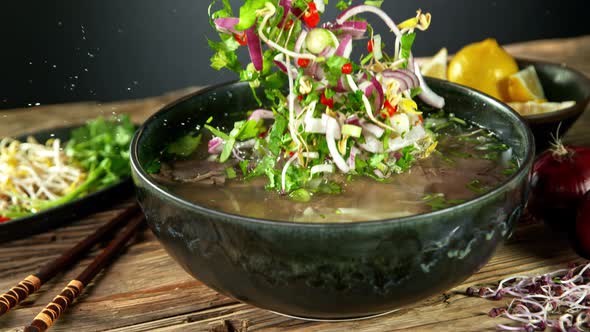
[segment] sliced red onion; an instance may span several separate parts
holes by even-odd
[[[282,72],[287,73],[287,67],[284,60],[284,54],[280,53],[281,54],[276,55],[273,60],[274,62],[277,66]]]
[[[254,66],[257,71],[261,71],[263,68],[263,57],[261,47],[261,43],[256,31],[256,27],[253,26],[245,31],[247,39],[247,43],[249,51],[250,57]]]
[[[389,147],[387,152],[391,152],[398,151],[408,146],[412,145],[426,136],[426,132],[422,126],[414,126],[403,138],[400,136],[389,140]]]
[[[235,27],[239,22],[239,18],[231,17],[228,17],[224,18],[218,18],[214,20],[214,23],[217,30],[221,32],[230,34],[237,33],[242,33],[235,29]]]
[[[224,143],[225,145],[224,140],[218,137],[213,137],[208,143],[208,152],[211,154],[218,154],[222,152],[223,151]]]
[[[284,58],[284,54],[280,53],[281,54],[277,54],[274,58],[273,61],[276,65],[282,72],[287,73],[287,65]],[[291,69],[292,73],[294,76],[297,75],[297,69],[292,67]]]
[[[385,99],[383,87],[382,86],[375,76],[374,76],[371,81],[374,87],[378,94],[378,98],[376,100],[375,110],[381,110],[383,107]]]
[[[363,133],[366,137],[367,136],[371,135],[377,138],[381,138],[383,135],[385,131],[384,129],[378,126],[368,122],[364,120],[360,120],[360,125],[363,129]]]
[[[371,135],[365,135],[365,143],[359,144],[360,147],[366,151],[370,152],[371,153],[382,153],[383,151],[383,144],[380,140],[375,137]]]
[[[349,33],[347,35],[343,37],[335,53],[338,56],[340,56],[345,58],[349,58],[352,52],[352,37]]]
[[[274,116],[272,111],[263,109],[257,109],[249,116],[248,120],[252,120],[269,119],[274,119]]]
[[[240,155],[240,151],[238,149],[234,148],[233,147],[232,152],[233,157],[239,161],[244,161],[244,157],[243,159]]]
[[[320,165],[316,165],[311,168],[310,173],[313,177],[314,174],[321,173],[332,173],[334,172],[334,168],[333,164],[322,164]]]
[[[374,169],[374,174],[378,177],[382,179],[386,177],[382,172],[382,171],[378,169]]]
[[[345,120],[346,125],[347,124],[350,124],[360,126],[360,121],[358,117],[359,116],[353,115],[351,116]]]
[[[349,173],[350,169],[346,162],[340,154],[337,147],[336,143],[336,139],[339,139],[340,135],[341,135],[340,130],[338,123],[335,119],[324,114],[322,117],[326,117],[326,139],[331,158],[342,173]]]
[[[348,160],[348,165],[350,168],[351,169],[355,169],[356,167],[356,158],[357,154],[361,151],[355,146],[352,146],[350,152]]]
[[[285,22],[286,24],[287,18],[288,16],[291,11],[291,0],[280,0],[279,2],[279,6],[283,7],[283,15],[281,20],[278,25],[279,27],[284,28]]]
[[[304,152],[303,151],[302,156],[309,159],[318,159],[319,157],[319,153],[314,151],[310,151],[312,152]]]
[[[305,127],[304,130],[307,133],[313,133],[326,134],[326,120],[322,118],[323,119],[313,118],[313,109],[315,109],[315,103],[312,103],[304,118],[303,121]]]
[[[445,106],[445,99],[437,94],[429,88],[424,79],[420,71],[417,61],[414,65],[415,74],[419,80],[422,92],[419,96],[420,99],[427,104],[433,107],[441,109]]]
[[[346,84],[343,78],[341,77],[338,79],[337,86],[335,89],[336,92],[345,92],[349,90],[349,88]]]
[[[325,23],[321,26],[326,29],[336,33],[349,34],[354,38],[352,39],[357,39],[362,38],[365,34],[368,26],[367,22],[363,21],[348,21],[341,24],[330,22]]]
[[[373,83],[369,81],[365,81],[358,85],[358,87],[367,97],[371,96],[372,93],[374,89]]]
[[[294,13],[292,14],[296,17],[301,17],[302,12],[303,13],[300,9],[292,7],[292,0],[280,0],[279,5],[283,7],[284,8],[283,15],[281,21],[278,26],[280,27],[284,27],[284,26],[287,21],[287,20],[289,13]]]
[[[367,5],[359,5],[350,7],[344,11],[337,17],[336,22],[339,24],[343,24],[350,18],[359,14],[367,12],[373,13],[379,16],[386,24],[391,31],[393,31],[397,38],[401,38],[401,33],[399,29],[392,19],[381,9],[373,6]]]
[[[294,50],[296,53],[300,53],[303,45],[307,36],[308,32],[304,27],[296,41],[295,45],[294,46]]]
[[[400,90],[401,92],[420,86],[420,82],[416,74],[408,70],[404,69],[399,69],[395,70],[386,69],[382,73],[384,80],[394,79],[399,82]]]

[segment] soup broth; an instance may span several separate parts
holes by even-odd
[[[349,177],[331,175],[329,179],[341,185],[341,192],[335,194],[315,193],[308,202],[300,202],[288,196],[265,190],[266,178],[260,177],[246,181],[238,175],[235,179],[190,183],[175,183],[165,180],[160,182],[174,193],[188,201],[212,209],[232,214],[263,219],[296,222],[348,222],[381,220],[425,213],[461,203],[483,194],[496,187],[516,171],[519,162],[513,158],[511,149],[486,129],[471,126],[445,123],[445,127],[437,130],[438,144],[436,151],[427,158],[416,161],[408,172],[394,175],[382,181],[367,177]],[[170,164],[178,172],[187,171],[205,175],[208,170],[197,170],[191,163],[201,163],[198,167],[219,167],[218,163],[202,161],[207,152],[199,150],[188,160]]]

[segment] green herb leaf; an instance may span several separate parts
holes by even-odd
[[[195,137],[189,134],[180,138],[169,145],[166,151],[173,155],[184,157],[188,157],[197,149],[201,142],[202,133]]]
[[[415,32],[412,33],[403,35],[401,39],[401,51],[400,55],[402,59],[409,59],[411,53],[411,49],[415,40],[416,34]],[[407,69],[407,60],[402,67]]]
[[[310,201],[312,197],[310,193],[306,190],[302,188],[294,191],[289,194],[289,196],[292,200],[300,202],[308,202]]]
[[[248,29],[254,25],[256,21],[256,11],[264,7],[267,0],[246,0],[244,4],[240,7],[240,11],[239,22],[235,27],[236,30],[241,31]]]
[[[237,175],[235,169],[233,167],[229,167],[225,169],[226,174],[228,178],[229,179],[233,179],[237,177]]]
[[[274,156],[278,156],[281,150],[282,141],[282,137],[286,130],[288,125],[287,119],[283,116],[279,114],[275,114],[275,121],[270,131],[269,142],[269,148],[271,152],[272,152]]]
[[[205,126],[206,130],[207,129],[215,136],[225,140],[229,139],[229,135],[228,135],[217,129],[207,124]]]
[[[365,0],[365,5],[368,5],[380,8],[383,2],[383,0],[367,0],[366,2]]]
[[[236,140],[234,137],[231,137],[225,141],[225,144],[222,152],[220,156],[220,162],[223,163],[227,161],[231,155],[232,150]]]

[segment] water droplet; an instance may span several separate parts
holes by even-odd
[[[36,106],[40,106],[42,104],[38,102],[34,104]]]
[[[63,25],[62,21],[58,21],[57,24],[58,27],[62,27]]]
[[[50,134],[50,137],[55,137],[55,134],[51,133],[53,134]]]
[[[82,69],[86,72],[88,72],[88,68],[86,68]]]
[[[57,68],[57,65],[53,64],[55,65],[52,65],[53,68]]]
[[[90,58],[94,58],[95,56],[95,55],[89,52],[87,53]]]
[[[131,88],[129,87],[127,87],[127,91],[131,91]]]
[[[33,65],[33,61],[32,63],[30,60],[29,65]]]
[[[135,85],[138,85],[140,83],[137,81],[133,81],[134,86]]]

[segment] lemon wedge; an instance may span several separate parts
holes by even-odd
[[[518,67],[513,57],[509,54],[498,44],[496,40],[491,38],[480,42],[471,44],[466,46],[457,53],[449,63],[448,72],[448,77],[449,81],[468,86],[481,91],[499,99],[506,101],[508,98],[506,78],[518,72]]]
[[[445,48],[443,48],[437,52],[434,57],[427,61],[422,64],[421,68],[421,72],[423,75],[440,79],[447,80],[447,68],[448,50]]]
[[[508,100],[512,102],[520,102],[537,101],[541,102],[546,100],[542,85],[541,84],[535,69],[532,65],[512,75],[508,79]]]
[[[547,102],[531,101],[526,102],[509,102],[508,105],[520,114],[524,116],[540,114],[547,113],[560,110],[574,106],[576,104],[575,101],[556,102]]]

